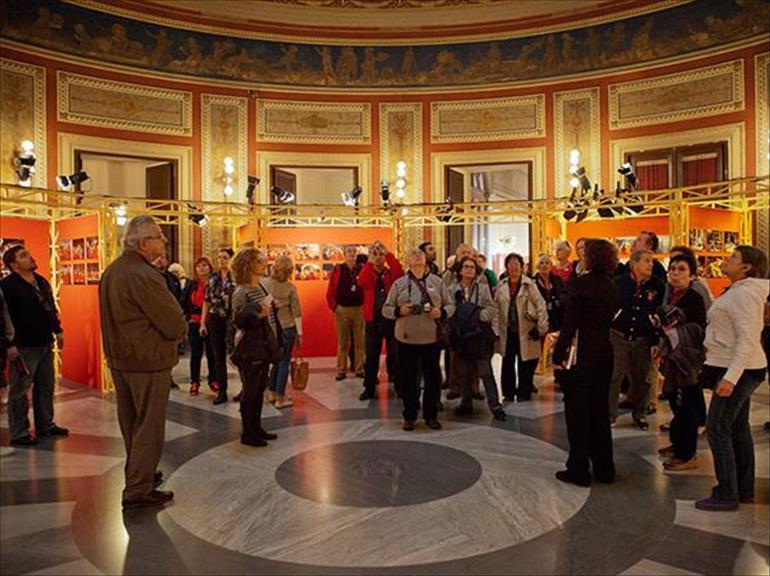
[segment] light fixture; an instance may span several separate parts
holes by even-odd
[[[279,205],[282,204],[289,204],[294,203],[296,197],[294,192],[288,191],[276,186],[271,187],[271,193],[273,197],[273,204]]]
[[[117,226],[124,226],[127,222],[127,205],[123,203],[110,203],[109,206],[115,216]]]
[[[208,225],[209,221],[208,217],[204,214],[190,214],[188,217],[191,221],[200,227],[205,227]]]
[[[14,163],[15,171],[19,185],[25,187],[30,187],[32,184],[32,177],[35,173],[36,156],[34,152],[34,143],[30,140],[23,140],[20,145],[22,152],[16,154],[13,163]]]
[[[390,196],[389,181],[386,179],[382,179],[380,186],[380,196],[383,202],[383,205],[388,205],[390,201]]]
[[[395,182],[396,191],[395,193],[397,198],[402,199],[407,195],[405,190],[407,182],[407,165],[405,161],[402,160],[396,163],[396,174],[397,178]]]
[[[357,185],[349,192],[340,194],[345,205],[351,207],[357,207],[359,204],[359,199],[363,191],[361,186]]]
[[[637,176],[631,163],[629,162],[624,162],[620,167],[617,172],[624,176],[625,176],[631,190],[636,190],[638,182]]]
[[[438,220],[445,223],[449,223],[452,218],[452,214],[454,210],[453,203],[452,199],[448,197],[446,201],[447,204],[436,209],[436,213],[442,215],[437,217]]]
[[[223,160],[224,167],[223,168],[223,172],[222,181],[224,185],[223,190],[223,194],[228,197],[233,195],[234,191],[233,184],[234,180],[233,176],[235,172],[234,161],[232,157],[226,156]]]
[[[592,187],[591,183],[586,174],[585,167],[579,167],[573,174],[576,179],[578,180],[579,184],[584,191],[590,191]]]
[[[255,176],[248,176],[247,179],[248,182],[246,192],[246,196],[248,205],[253,206],[255,203],[255,190],[260,181],[260,178]]]
[[[85,171],[80,171],[68,176],[62,175],[56,176],[56,182],[60,189],[65,190],[72,190],[74,187],[90,178]]]

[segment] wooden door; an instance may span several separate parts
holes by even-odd
[[[460,172],[451,168],[447,168],[446,187],[447,185],[447,199],[455,203],[463,203],[465,200],[464,185],[465,179],[464,175]],[[452,225],[445,228],[445,257],[455,254],[457,246],[464,242],[464,231],[465,227],[462,225]]]
[[[146,198],[156,200],[172,200],[176,198],[176,191],[175,164],[171,161],[146,168]],[[178,227],[174,225],[161,225],[161,229],[168,240],[167,250],[169,262],[174,262],[178,261],[179,254],[178,237]]]

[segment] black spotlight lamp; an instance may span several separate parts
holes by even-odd
[[[199,213],[197,214],[190,214],[188,217],[190,221],[202,228],[208,225],[209,221],[208,217],[205,214]]]
[[[563,214],[563,217],[568,221],[576,217],[577,213],[575,209],[578,203],[578,189],[575,187],[573,187],[568,201],[567,208]]]
[[[629,162],[624,162],[617,171],[625,177],[629,185],[630,189],[635,190],[638,184],[638,179],[636,174],[631,163]]]
[[[359,199],[363,191],[360,185],[356,185],[351,191],[346,193],[342,193],[341,196],[344,205],[351,207],[357,207],[359,204]]]
[[[260,181],[260,178],[255,176],[248,176],[247,179],[248,182],[246,190],[246,196],[248,205],[253,206],[255,203],[255,190]]]
[[[273,197],[273,203],[278,205],[283,204],[289,204],[293,203],[296,197],[294,193],[290,191],[285,190],[277,186],[273,186],[271,189],[271,193]]]
[[[583,191],[591,191],[592,187],[591,183],[586,174],[585,167],[580,167],[576,169],[571,169],[571,174],[577,179],[579,184]]]
[[[56,177],[56,181],[58,186],[63,190],[72,190],[74,187],[90,178],[85,171],[80,171],[68,176],[64,175],[60,175]]]
[[[384,205],[388,205],[390,200],[389,181],[386,179],[382,179],[380,186],[380,195]]]

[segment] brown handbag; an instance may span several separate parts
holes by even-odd
[[[307,386],[309,375],[309,362],[305,361],[301,356],[298,360],[291,360],[291,382],[294,390],[304,390]]]

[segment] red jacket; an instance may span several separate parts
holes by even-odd
[[[330,277],[327,287],[326,298],[329,309],[334,312],[338,304],[337,298],[339,282],[342,269],[347,264],[336,264]],[[357,284],[360,284],[360,271],[357,277]]]
[[[374,321],[374,306],[377,277],[377,273],[372,263],[367,261],[358,277],[358,283],[363,290],[364,297],[363,312],[365,321],[370,322]],[[404,275],[404,270],[396,257],[389,252],[385,256],[386,262],[386,266],[383,272],[383,282],[386,293],[389,291],[394,281]]]

